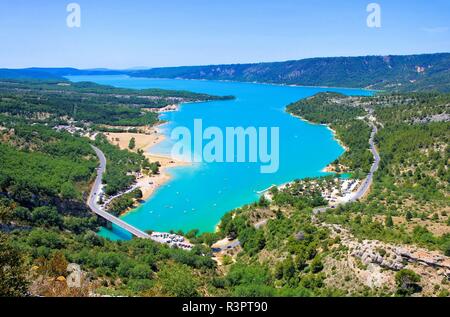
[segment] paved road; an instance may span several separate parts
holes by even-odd
[[[92,146],[98,157],[100,162],[100,166],[97,172],[97,177],[90,193],[88,201],[89,206],[96,214],[136,236],[140,238],[151,239],[150,235],[132,226],[120,219],[101,209],[100,205],[98,205],[98,198],[102,181],[102,177],[106,169],[106,159],[102,151],[96,147]],[[371,151],[374,157],[374,162],[366,179],[365,179],[355,195],[350,199],[350,203],[356,201],[365,196],[369,190],[372,183],[374,173],[379,169],[380,157],[375,145],[374,138],[378,131],[376,124],[370,123],[373,129],[369,141]],[[314,214],[322,213],[329,209],[329,207],[320,207],[313,210]],[[237,240],[226,246],[226,249],[230,249],[237,246],[241,243]]]
[[[374,140],[375,136],[378,132],[376,125],[371,122],[370,123],[373,129],[369,141],[370,149],[374,158],[374,161],[372,165],[369,173],[363,183],[359,188],[357,192],[349,201],[354,202],[365,196],[368,192],[373,182],[373,177],[374,173],[378,170],[380,161],[380,156],[376,148]]]
[[[99,196],[101,188],[102,180],[103,175],[106,169],[106,160],[105,156],[101,150],[96,147],[91,145],[99,159],[100,165],[97,171],[97,176],[88,199],[88,205],[94,213],[112,223],[118,226],[127,231],[133,235],[140,238],[151,239],[150,235],[132,226],[120,219],[103,210],[98,203]]]
[[[369,122],[372,128],[370,139],[369,138],[370,150],[374,158],[374,161],[372,165],[369,173],[355,194],[348,202],[355,202],[365,196],[368,192],[373,182],[373,177],[374,173],[378,170],[380,161],[380,156],[376,148],[374,139],[378,131],[377,127],[373,122]],[[320,207],[314,209],[312,213],[316,215],[324,212],[331,207]]]
[[[240,245],[241,245],[240,241],[236,239],[236,240],[229,241],[224,245],[220,247],[216,248],[212,248],[213,253],[218,253],[224,251],[233,249]]]
[[[367,194],[373,181],[373,177],[374,173],[378,170],[380,161],[380,157],[375,145],[374,139],[376,134],[378,133],[378,129],[376,125],[371,122],[369,123],[373,129],[369,141],[370,149],[374,157],[374,162],[371,167],[370,171],[368,175],[359,188],[357,192],[348,202],[354,202],[363,197]],[[218,248],[212,249],[215,253],[232,249],[240,245],[240,241],[236,239],[236,240],[230,242],[224,246]],[[313,215],[315,215],[326,212],[331,207],[320,207],[313,209]],[[265,224],[268,220],[262,220],[254,226],[258,229]]]

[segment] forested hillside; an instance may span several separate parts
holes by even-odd
[[[337,138],[343,142],[347,149],[343,156],[333,163],[333,167],[336,172],[351,172],[357,178],[364,178],[370,170],[373,158],[368,148],[368,141],[371,130],[370,126],[362,119],[366,114],[365,108],[346,103],[348,99],[341,94],[329,93],[324,93],[298,102],[288,106],[287,111],[294,115],[315,123],[326,124],[330,126],[337,134]]]
[[[326,178],[297,180],[279,188],[274,187],[256,203],[231,211],[224,216],[216,232],[199,234],[196,230],[182,234],[195,246],[191,251],[170,248],[149,240],[109,241],[95,234],[103,223],[89,211],[85,203],[98,162],[90,144],[100,147],[107,157],[106,191],[112,195],[130,186],[134,181],[133,172],[153,168],[141,153],[122,150],[108,142],[104,136],[85,124],[103,114],[102,110],[117,111],[115,99],[103,92],[76,92],[80,89],[94,89],[89,84],[61,89],[53,83],[43,82],[34,84],[14,83],[1,89],[0,142],[0,279],[0,296],[95,296],[102,295],[125,296],[407,296],[411,295],[450,296],[447,271],[450,267],[449,191],[450,96],[445,94],[380,94],[373,97],[349,97],[332,93],[320,94],[289,106],[288,111],[313,122],[331,125],[348,150],[335,164],[351,176],[364,177],[371,162],[368,140],[370,130],[366,120],[373,115],[379,128],[375,141],[381,156],[380,169],[376,172],[370,195],[357,202],[338,206],[317,214],[317,207],[328,206],[322,188],[332,188],[341,181],[332,174]],[[100,113],[91,113],[82,101],[76,104],[87,120],[71,133],[58,129],[57,121],[77,123],[64,103],[71,104],[78,93],[92,102]],[[68,287],[68,263],[79,266],[83,282],[78,287]],[[133,105],[124,103],[125,113],[130,114]],[[116,213],[123,203],[118,201],[111,211]]]
[[[222,80],[274,83],[281,84],[315,86],[368,88],[395,91],[427,91],[434,90],[450,92],[450,54],[425,54],[423,55],[397,56],[334,57],[326,58],[316,58],[293,61],[252,64],[219,65],[164,68],[156,68],[148,70],[132,72],[130,76],[164,78],[176,78]]]
[[[150,89],[139,91],[117,88],[89,83],[76,83],[53,81],[31,81],[5,80],[0,82],[0,114],[17,117],[24,118],[29,122],[49,123],[56,124],[71,121],[117,126],[143,126],[155,124],[158,120],[158,114],[146,110],[152,108],[160,108],[177,103],[183,102],[227,99],[233,97],[220,97],[181,91],[168,91],[157,89]]]
[[[360,238],[372,238],[395,242],[413,243],[450,253],[450,235],[448,214],[450,203],[450,175],[449,164],[450,160],[448,145],[450,141],[450,96],[446,94],[433,94],[411,94],[379,95],[372,97],[346,97],[333,94],[321,94],[295,104],[287,109],[314,122],[326,123],[337,129],[338,136],[351,149],[337,161],[352,170],[370,157],[366,155],[368,134],[357,130],[351,133],[353,122],[362,122],[358,117],[362,109],[372,110],[379,126],[379,131],[376,137],[376,141],[381,157],[380,169],[375,175],[372,191],[366,201],[341,207],[324,216],[330,221],[348,225]],[[354,143],[355,138],[362,141]],[[312,109],[321,110],[315,113]],[[389,224],[385,226],[387,219]]]
[[[178,296],[195,296],[199,294],[197,287],[209,281],[196,278],[198,274],[212,274],[215,263],[209,256],[209,250],[199,246],[191,252],[173,249],[148,241],[111,242],[99,237],[95,234],[105,222],[93,214],[86,203],[92,182],[95,178],[98,158],[90,145],[94,144],[104,152],[107,159],[107,170],[103,180],[107,197],[127,189],[136,182],[135,174],[146,170],[157,171],[158,164],[149,162],[140,151],[136,153],[120,149],[107,141],[106,137],[97,131],[95,123],[118,125],[123,120],[129,120],[131,124],[139,127],[143,114],[152,114],[155,120],[142,123],[149,126],[157,120],[156,114],[142,111],[143,107],[158,107],[169,103],[223,98],[193,93],[157,90],[134,91],[117,89],[88,83],[72,84],[56,81],[7,81],[0,83],[0,253],[0,296],[24,296],[28,294],[48,296],[87,296],[93,292],[100,293],[131,295],[153,290],[159,294]],[[68,274],[66,269],[69,261],[82,266],[83,272],[90,275],[90,281],[79,288],[71,289],[61,282]],[[159,272],[159,283],[154,282],[155,272]],[[183,283],[178,286],[172,283],[178,283],[183,278]]]
[[[321,193],[322,189],[336,186],[336,181],[332,175],[326,178],[298,180],[279,189],[274,187],[270,190],[271,202],[263,198],[258,204],[239,209],[224,216],[218,233],[240,241],[242,250],[228,253],[221,259],[229,269],[229,276],[236,276],[233,286],[235,294],[279,295],[372,296],[408,296],[413,294],[431,296],[449,296],[448,274],[450,267],[450,187],[449,155],[450,127],[450,95],[436,94],[414,94],[380,95],[372,97],[350,97],[326,92],[288,106],[288,111],[316,123],[328,124],[337,130],[339,139],[348,147],[348,152],[337,161],[350,172],[368,173],[369,157],[368,131],[357,129],[354,125],[368,126],[363,116],[375,116],[379,130],[375,140],[381,155],[381,166],[375,177],[370,194],[359,201],[332,208],[323,213],[315,213],[312,208],[326,204]]]

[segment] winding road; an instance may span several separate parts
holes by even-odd
[[[92,145],[91,146],[95,151],[100,163],[100,164],[97,170],[97,176],[88,199],[88,205],[95,214],[116,225],[139,238],[152,239],[150,235],[142,231],[118,218],[103,210],[98,203],[100,192],[101,194],[101,188],[103,175],[106,170],[106,158],[103,152],[98,148]],[[376,148],[374,139],[378,131],[377,125],[369,120],[369,124],[373,127],[369,141],[370,147],[374,160],[369,173],[356,193],[348,202],[354,202],[365,196],[368,192],[373,182],[373,175],[379,169],[380,157],[378,150]],[[223,248],[218,249],[221,251],[232,248],[240,245],[240,241],[236,240],[231,242]],[[313,209],[313,214],[317,214],[322,213],[329,209],[329,207],[321,207]]]
[[[378,132],[378,129],[375,123],[369,120],[369,124],[372,128],[370,139],[369,138],[370,150],[374,158],[374,161],[368,174],[361,185],[358,189],[356,193],[352,196],[348,202],[355,202],[367,195],[373,182],[374,173],[378,170],[381,158],[377,149],[375,145],[375,140],[374,142],[375,137]],[[313,209],[313,214],[317,214],[322,213],[331,208],[327,206],[328,207],[321,207]],[[369,115],[372,115],[372,111],[369,109]]]
[[[374,140],[375,136],[378,132],[378,128],[373,122],[368,123],[372,126],[373,130],[372,129],[370,140],[369,138],[370,149],[374,158],[374,161],[372,165],[368,175],[361,185],[356,193],[350,200],[350,202],[354,202],[365,196],[368,192],[373,182],[374,173],[378,170],[380,161],[380,156],[376,148]]]
[[[150,235],[134,227],[120,219],[103,210],[99,204],[98,205],[99,196],[101,192],[102,178],[106,170],[106,158],[103,152],[95,146],[91,145],[95,152],[100,162],[100,165],[97,170],[97,176],[93,186],[90,193],[88,200],[88,205],[94,213],[112,223],[127,231],[133,235],[137,237],[147,239],[151,239]]]
[[[367,195],[373,182],[374,173],[378,170],[380,162],[380,156],[378,151],[375,145],[375,137],[378,132],[378,129],[375,123],[369,120],[369,124],[372,128],[370,139],[369,138],[370,150],[374,158],[374,161],[369,172],[367,176],[357,191],[350,200],[345,203],[351,202],[355,202],[363,197]],[[215,253],[232,249],[240,245],[240,241],[236,239],[221,247],[214,250]],[[313,209],[313,216],[322,213],[326,212],[331,207],[327,206],[325,207],[320,207]],[[264,219],[266,220],[261,221],[255,225],[255,228],[258,229],[266,223],[268,219]],[[373,111],[369,109],[369,115],[372,115]]]

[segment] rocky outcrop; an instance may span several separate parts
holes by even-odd
[[[80,265],[74,263],[70,263],[67,267],[67,271],[69,274],[65,280],[67,284],[67,287],[72,288],[81,288],[86,285],[85,284],[89,282],[90,278],[86,272],[82,271]]]
[[[442,113],[444,114],[437,114],[425,117],[426,118],[416,118],[412,119],[412,122],[415,124],[422,124],[438,122],[449,122],[450,120],[450,115],[446,113]]]
[[[414,249],[410,250],[403,248],[398,248],[397,251],[403,259],[411,263],[416,263],[436,269],[441,270],[441,273],[450,279],[450,258],[439,254],[436,252],[428,251],[420,249]]]
[[[363,263],[367,265],[372,263],[378,265],[383,268],[397,271],[402,269],[406,266],[403,259],[393,248],[386,248],[386,246],[378,241],[365,240],[360,243],[356,242],[353,246],[353,250],[351,253],[352,256],[360,258]]]
[[[386,269],[397,271],[406,267],[409,263],[421,265],[435,270],[438,274],[450,279],[450,257],[445,256],[437,252],[411,246],[400,246],[382,242],[377,240],[367,240],[359,241],[354,238],[349,231],[338,225],[332,224],[326,224],[322,223],[321,225],[331,230],[332,235],[340,237],[342,244],[349,248],[351,256],[360,259],[364,265],[374,264]]]

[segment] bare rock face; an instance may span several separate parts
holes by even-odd
[[[355,243],[353,247],[352,256],[360,258],[365,265],[374,264],[378,265],[384,268],[396,271],[403,269],[405,266],[403,262],[403,258],[390,248],[386,248],[386,246],[377,241],[365,240],[360,243]]]
[[[440,275],[450,278],[450,258],[429,250],[405,247],[401,247],[387,244],[377,241],[365,240],[359,243],[351,241],[350,245],[352,250],[351,255],[360,259],[365,265],[374,264],[379,265],[380,267],[396,271],[403,269],[409,263],[418,264],[437,270]]]
[[[444,114],[437,114],[429,116],[422,118],[415,118],[411,121],[416,124],[423,124],[433,122],[449,122],[450,120],[450,115],[446,113],[442,113]]]
[[[348,248],[350,257],[359,259],[365,266],[365,268],[356,267],[356,269],[361,275],[367,286],[372,287],[379,287],[386,283],[389,279],[388,274],[380,269],[386,269],[390,271],[398,271],[407,267],[409,268],[413,267],[421,274],[430,274],[434,277],[436,281],[444,277],[450,281],[450,257],[442,255],[438,252],[407,245],[397,245],[376,240],[358,240],[346,229],[336,224],[319,223],[319,225],[330,230],[332,237],[340,237],[340,244]]]
[[[83,282],[84,276],[80,266],[78,264],[70,263],[67,267],[67,272],[69,272],[69,274],[67,277],[66,282],[68,287],[71,288],[81,288]]]
[[[301,241],[305,239],[305,234],[303,232],[299,232],[294,235],[294,236],[297,241]]]
[[[450,276],[450,258],[442,255],[436,252],[419,249],[415,249],[409,250],[405,248],[397,248],[398,254],[408,262],[421,264],[425,266],[440,270],[442,274],[449,278]]]

